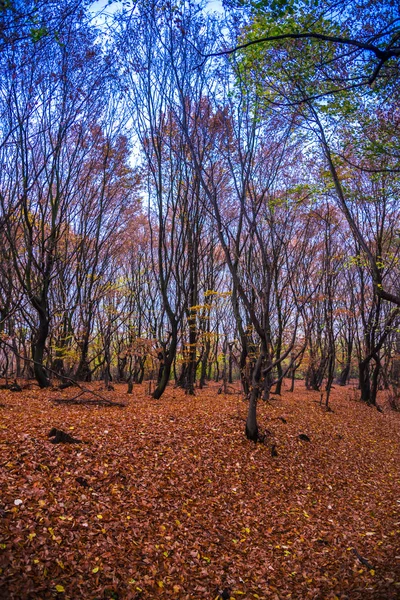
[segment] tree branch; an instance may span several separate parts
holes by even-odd
[[[205,58],[214,57],[232,54],[238,51],[249,47],[258,44],[289,39],[312,39],[350,46],[363,50],[371,52],[381,61],[385,62],[393,57],[400,57],[400,47],[389,47],[385,50],[381,50],[378,46],[368,43],[339,36],[333,36],[321,33],[313,32],[308,32],[304,33],[290,33],[268,36],[247,42],[229,49],[208,54],[204,54],[199,51],[199,54]]]

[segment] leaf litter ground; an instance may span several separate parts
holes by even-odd
[[[253,444],[243,437],[246,406],[239,393],[219,394],[215,384],[191,397],[171,386],[159,402],[148,397],[147,386],[137,386],[132,396],[125,395],[126,385],[102,394],[115,401],[128,400],[127,408],[53,405],[51,398],[71,396],[71,391],[27,389],[23,393],[2,392],[0,412],[0,598],[16,600],[58,598],[68,600],[112,598],[116,600],[165,598],[194,599],[236,598],[385,600],[400,599],[400,415],[385,410],[383,414],[356,401],[356,390],[337,388],[332,392],[332,413],[321,409],[317,392],[306,392],[300,382],[296,391],[259,405],[260,429],[267,433],[264,444]],[[79,444],[51,444],[47,433],[54,426],[84,441]],[[299,440],[299,433],[308,435],[310,442]],[[270,455],[274,443],[279,456]]]

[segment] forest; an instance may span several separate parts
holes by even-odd
[[[232,598],[394,600],[400,595],[400,451],[400,6],[396,0],[97,0],[0,0],[0,597],[9,599],[80,598]]]

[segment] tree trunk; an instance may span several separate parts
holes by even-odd
[[[126,377],[125,370],[126,370],[127,362],[127,358],[128,357],[124,356],[122,357],[118,357],[118,381],[121,382],[125,381]]]
[[[43,361],[46,341],[48,336],[49,328],[49,320],[45,314],[41,314],[38,328],[36,338],[33,345],[34,374],[40,388],[46,388],[50,386],[50,382],[43,365]]]
[[[156,388],[152,395],[154,399],[159,399],[164,392],[168,384],[170,377],[173,362],[175,358],[177,345],[178,341],[177,329],[175,327],[172,333],[172,339],[168,351],[164,348],[163,355],[163,363],[160,368],[159,376]]]
[[[240,370],[240,375],[243,391],[243,392],[247,397],[249,395],[250,391],[249,381],[246,372],[247,346],[245,349],[242,345],[242,350],[241,350],[239,366]]]
[[[343,386],[345,386],[347,384],[350,372],[351,365],[348,363],[347,363],[341,372],[338,379],[338,385]]]
[[[232,344],[229,344],[229,354],[228,373],[228,383],[231,384],[233,383],[233,351]]]
[[[77,370],[75,376],[78,381],[91,382],[91,370],[89,364],[88,358],[89,348],[89,340],[85,338],[81,346],[81,355]]]
[[[258,387],[254,387],[251,391],[250,396],[248,412],[247,416],[245,432],[247,439],[257,442],[258,438],[257,410],[257,402],[259,394]]]
[[[164,392],[168,384],[170,377],[172,364],[172,360],[166,358],[159,374],[159,378],[157,386],[152,395],[154,399],[159,399]]]
[[[341,372],[338,378],[338,385],[343,386],[347,384],[350,373],[351,367],[351,360],[353,345],[353,341],[348,339],[346,346],[346,361],[344,367]]]
[[[369,362],[360,361],[359,366],[359,386],[361,393],[361,400],[369,405],[371,398],[370,373]]]
[[[261,351],[254,366],[252,377],[252,387],[250,395],[248,412],[247,417],[245,431],[246,437],[250,440],[257,442],[258,438],[257,409],[257,403],[260,392],[260,380],[261,380],[264,352]]]
[[[201,361],[201,368],[199,384],[199,388],[202,390],[205,384],[207,373],[207,369],[209,358],[211,346],[211,343],[208,336],[206,341],[203,355]]]
[[[291,386],[289,391],[292,392],[294,392],[295,382],[295,374],[297,369],[294,366],[291,371]]]
[[[283,378],[283,373],[282,364],[278,362],[277,369],[277,380],[278,378],[274,392],[275,395],[281,395]]]

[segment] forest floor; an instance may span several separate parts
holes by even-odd
[[[146,385],[135,387],[133,395],[126,395],[126,385],[116,386],[115,392],[102,392],[107,398],[127,402],[126,408],[54,405],[51,399],[74,396],[74,389],[41,391],[34,386],[21,392],[0,391],[0,599],[122,600],[167,598],[186,599],[308,599],[391,600],[400,598],[400,414],[384,409],[383,414],[358,402],[356,389],[337,388],[332,392],[331,413],[320,408],[318,392],[307,392],[299,381],[296,391],[259,405],[260,429],[268,432],[264,444],[249,443],[244,436],[246,405],[238,392],[218,396],[216,383],[190,398],[171,385],[159,402],[148,397]],[[47,433],[55,426],[84,441],[78,444],[51,444]],[[301,441],[298,434],[306,434],[311,441]],[[274,443],[278,456],[270,455]]]

